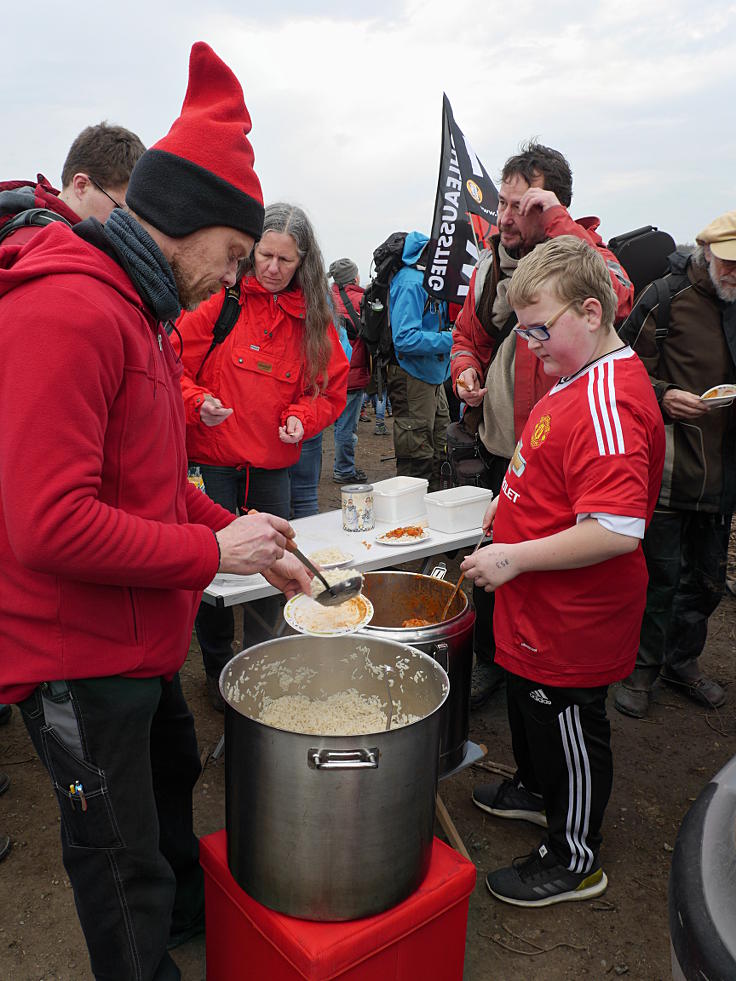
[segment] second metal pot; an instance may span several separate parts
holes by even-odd
[[[466,752],[469,729],[469,705],[473,660],[473,632],[475,614],[462,590],[455,597],[446,620],[424,627],[401,627],[402,623],[409,618],[438,620],[454,586],[440,578],[447,568],[441,563],[430,576],[398,571],[370,572],[365,574],[363,591],[373,604],[374,614],[364,631],[371,636],[409,644],[425,652],[439,663],[449,676],[450,692],[441,730],[440,747],[440,777],[461,764]]]

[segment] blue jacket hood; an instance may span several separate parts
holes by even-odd
[[[427,236],[418,231],[413,231],[407,234],[402,255],[402,261],[408,265],[412,265],[418,261],[422,250],[429,240]]]

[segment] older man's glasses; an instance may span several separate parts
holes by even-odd
[[[578,300],[571,300],[562,307],[550,318],[544,324],[534,325],[521,325],[513,327],[514,333],[528,341],[532,339],[540,342],[548,340],[550,336],[550,329],[565,312],[575,304]]]
[[[87,174],[90,183],[110,200],[116,208],[122,208],[123,206],[114,198],[91,176]]]

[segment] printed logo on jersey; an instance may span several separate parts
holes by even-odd
[[[597,443],[599,455],[611,455],[622,454],[626,452],[621,422],[616,402],[614,371],[615,360],[607,360],[598,365],[588,374],[588,403]]]
[[[529,693],[529,697],[539,703],[545,705],[550,705],[552,704],[551,700],[547,697],[546,693],[541,689],[533,690]]]
[[[482,191],[476,182],[469,178],[466,182],[466,188],[471,197],[476,203],[481,204],[483,199]]]
[[[551,427],[551,418],[548,414],[542,415],[534,428],[531,438],[531,447],[536,449],[543,444],[549,434]]]
[[[523,475],[526,465],[526,461],[521,452],[522,445],[524,445],[520,439],[516,446],[508,468],[519,478]]]

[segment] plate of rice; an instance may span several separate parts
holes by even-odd
[[[349,634],[359,630],[371,620],[374,611],[370,600],[361,593],[338,605],[324,606],[305,594],[300,593],[288,600],[284,608],[284,618],[291,627],[301,633],[322,636],[333,636]]]
[[[353,560],[354,556],[337,547],[326,547],[310,553],[307,557],[322,569],[331,569],[338,568],[345,565]]]

